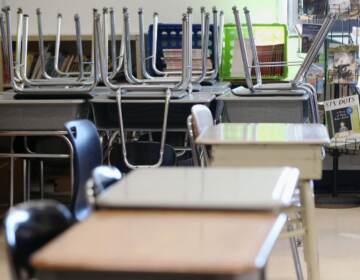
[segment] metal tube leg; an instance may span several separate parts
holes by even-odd
[[[73,199],[74,193],[74,161],[73,163],[74,159],[74,153],[72,145],[70,144],[71,145],[70,148],[70,179],[71,195],[71,200]]]
[[[27,177],[26,175],[27,179],[26,179],[27,181],[27,200],[30,200],[31,198],[31,161],[28,161],[27,166]]]
[[[266,269],[265,268],[261,269],[261,270],[259,278],[262,280],[266,280]]]
[[[26,201],[27,199],[27,161],[25,158],[23,161],[23,201]]]
[[[14,159],[12,156],[10,159],[10,206],[12,207],[14,204]]]
[[[333,152],[333,186],[332,194],[335,198],[338,194],[337,185],[338,177],[337,177],[339,165],[339,153],[337,149],[336,148]]]
[[[11,157],[10,160],[10,206],[11,208],[14,204],[14,166],[15,161],[14,157]],[[14,137],[11,137],[10,142],[10,154],[13,154],[14,150]]]
[[[44,161],[42,160],[40,160],[40,191],[41,199],[44,199]]]
[[[303,224],[305,228],[304,243],[304,255],[307,266],[307,272],[309,280],[320,280],[319,260],[318,256],[317,233],[315,217],[315,206],[313,189],[313,185],[312,181],[301,181],[300,185],[301,195],[301,203],[303,208],[302,213]]]
[[[296,274],[298,280],[302,280],[304,279],[303,276],[300,259],[299,254],[296,243],[296,238],[294,237],[290,237],[289,240],[292,254],[294,262]],[[293,229],[293,226],[289,220],[287,228],[290,233]]]

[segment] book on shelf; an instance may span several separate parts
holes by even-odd
[[[275,45],[268,45],[256,46],[258,56],[260,64],[261,63],[268,63],[275,62],[279,63],[281,62],[285,62],[285,57],[284,44],[277,44]],[[266,77],[273,76],[280,76],[284,74],[284,66],[282,65],[277,66],[273,65],[274,66],[265,67],[261,67],[261,72],[262,76]],[[252,75],[255,75],[255,70],[253,67],[252,71]]]
[[[329,82],[333,84],[356,84],[358,79],[358,73],[357,56],[359,49],[359,47],[355,45],[342,45],[337,47],[330,47],[328,50],[329,55],[328,60],[328,72]]]
[[[359,46],[358,51],[359,54],[360,52],[360,27],[353,26],[352,29],[351,37],[352,41],[354,44]]]
[[[163,49],[163,58],[165,59],[176,58],[181,59],[182,57],[182,49]],[[193,49],[192,52],[192,58],[195,59],[202,59],[202,50],[200,49]]]
[[[328,0],[299,0],[300,8],[302,3],[302,15],[300,14],[301,16],[306,17],[313,17],[324,16],[326,12],[327,2]]]
[[[307,53],[313,43],[314,39],[318,33],[321,27],[321,25],[317,24],[310,24],[304,23],[302,26],[301,46],[301,52],[303,53]]]
[[[43,79],[42,75],[41,62],[39,55],[38,48],[35,46],[39,43],[36,41],[28,43],[36,48],[29,48],[27,58],[27,65],[26,74],[29,79]],[[67,72],[72,71],[79,72],[79,63],[75,48],[65,49],[64,47],[64,51],[59,53],[59,59],[58,63],[59,69],[63,72]],[[45,59],[46,63],[45,67],[46,71],[50,76],[55,77],[59,76],[54,67],[54,56],[53,51],[54,47],[54,43],[48,43],[45,47]],[[3,62],[3,84],[6,88],[10,83],[10,79],[7,67]],[[91,64],[85,64],[84,69],[87,72],[91,70]],[[89,61],[88,57],[84,56],[84,61]],[[15,53],[14,55],[14,62],[15,60]]]
[[[26,73],[28,78],[31,72],[32,74],[32,70],[31,67],[33,66],[33,62],[36,58],[37,59],[34,53],[29,53],[27,57],[27,66]]]
[[[63,72],[70,72],[71,65],[73,64],[75,57],[75,55],[70,55],[69,54],[68,59],[66,64],[64,64],[63,69],[64,69]]]
[[[329,0],[329,12],[340,16],[343,18],[348,19],[355,19],[360,16],[360,5],[359,0]]]
[[[344,145],[352,141],[360,142],[360,113],[359,99],[358,95],[353,95],[351,96],[329,100],[325,101],[324,105],[325,113],[325,117],[326,123],[329,133],[331,140],[331,145]]]
[[[182,49],[164,49],[163,52],[163,58],[162,58],[166,66],[166,70],[181,70],[182,68]],[[192,52],[192,66],[193,70],[201,70],[202,68],[202,50],[200,49],[193,49]],[[209,57],[207,60],[207,68],[208,70],[213,68],[212,60]]]
[[[27,65],[27,76],[31,78],[29,79],[38,79],[42,78],[41,60],[39,54],[35,53],[28,53],[28,62],[29,62],[29,56],[33,56],[32,63]],[[50,57],[51,56],[49,52],[50,47],[49,45],[45,47],[45,61],[47,62]],[[46,64],[45,67],[46,69]]]
[[[318,63],[313,63],[310,67],[307,73],[305,78],[307,83],[311,84],[316,90],[317,94],[324,94],[325,81],[324,68],[322,64]]]
[[[242,59],[240,47],[239,40],[235,40],[234,45],[232,52],[231,77],[240,77],[242,78],[245,77],[245,73],[243,59]],[[253,65],[253,56],[251,51],[251,47],[249,39],[244,39],[245,43],[247,58],[249,65]]]
[[[40,71],[41,65],[40,59],[38,55],[37,58],[34,62],[34,64],[35,65],[31,66],[32,70],[30,78],[32,79],[36,79],[37,78]]]

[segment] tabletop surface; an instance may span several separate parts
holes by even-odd
[[[186,211],[113,211],[97,211],[83,222],[77,224],[42,248],[33,255],[31,261],[36,270],[122,272],[192,273],[221,274],[241,274],[264,266],[271,250],[278,237],[286,221],[285,214],[277,215],[273,213],[237,212],[216,212],[200,211],[196,212]]]
[[[101,194],[97,202],[100,207],[121,208],[181,209],[240,210],[261,210],[270,211],[290,206],[300,173],[297,169],[288,167],[282,168],[274,168],[175,168],[141,169],[136,170]]]
[[[329,143],[330,141],[327,129],[323,124],[296,124],[274,123],[223,123],[209,128],[196,139],[196,143],[209,145],[224,144],[281,144],[314,144],[321,145]]]

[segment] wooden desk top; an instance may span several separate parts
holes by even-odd
[[[299,174],[297,169],[288,167],[260,168],[170,168],[148,169],[139,169],[132,172],[122,180],[111,187],[100,196],[97,203],[100,207],[139,209],[149,208],[154,209],[174,209],[237,210],[259,210],[272,211],[282,209],[291,205],[293,195],[297,185]]]
[[[295,144],[312,144],[321,145],[329,143],[330,141],[327,129],[323,124],[294,124],[272,123],[223,123],[209,128],[201,135],[196,139],[196,143],[208,145],[224,144],[237,145],[243,144],[247,145],[252,144],[270,144],[274,145]]]
[[[34,254],[31,261],[36,270],[120,272],[194,273],[215,274],[239,274],[261,268],[265,265],[268,256],[286,221],[285,215],[281,214],[246,212],[228,212],[154,211],[100,211],[93,214],[85,221],[74,226]]]

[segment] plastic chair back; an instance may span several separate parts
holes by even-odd
[[[66,123],[65,127],[69,135],[70,140],[73,146],[74,154],[74,184],[73,189],[72,210],[74,215],[77,220],[82,220],[88,216],[91,210],[87,197],[86,190],[86,185],[87,181],[91,176],[93,169],[102,164],[102,151],[99,136],[96,128],[94,124],[87,120],[77,120]]]
[[[197,137],[201,134],[208,128],[214,125],[214,122],[212,114],[209,108],[203,105],[194,105],[191,109],[192,118],[193,122],[194,135],[195,139]]]
[[[193,165],[196,166],[200,166],[199,160],[199,156],[197,148],[195,142],[194,135],[193,122],[192,115],[189,115],[187,121],[187,126],[189,139],[189,143],[191,148],[192,157]]]

